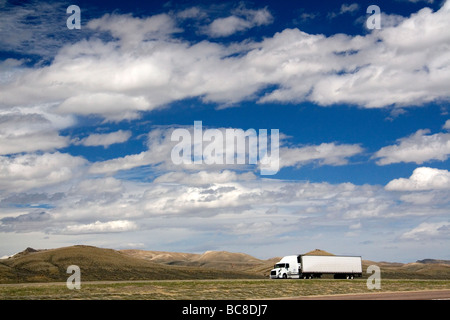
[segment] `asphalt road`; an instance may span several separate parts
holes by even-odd
[[[314,296],[296,297],[288,298],[291,300],[450,300],[450,290],[433,290],[427,291],[394,292],[369,293],[357,294],[330,295],[328,296]]]

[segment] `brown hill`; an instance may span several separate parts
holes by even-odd
[[[202,254],[183,253],[156,251],[137,250],[120,250],[121,253],[137,258],[164,264],[171,265],[198,267],[220,270],[237,271],[251,273],[260,276],[267,277],[274,263],[280,260],[278,259],[260,260],[250,255],[242,253],[235,253],[224,251],[207,251]]]
[[[320,249],[317,249],[310,251],[302,255],[310,255],[327,256],[332,256],[335,254],[330,253]]]
[[[190,261],[199,255],[198,254],[186,253],[171,252],[157,251],[152,251],[132,249],[127,249],[125,250],[119,250],[119,252],[129,256],[146,260],[158,263],[171,264],[177,264],[177,262]]]
[[[242,253],[234,253],[223,251],[208,251],[202,254],[136,250],[120,250],[106,249],[88,246],[73,246],[61,248],[44,250],[37,250],[29,248],[7,259],[0,259],[0,283],[66,281],[69,276],[66,272],[68,265],[78,265],[81,270],[82,281],[113,280],[196,279],[255,278],[268,278],[270,271],[275,263],[279,261],[280,257],[264,260]],[[387,262],[378,262],[363,260],[363,279],[371,275],[365,272],[370,264],[380,266],[382,279],[450,279],[450,265],[443,263],[427,263],[417,262],[408,264]],[[305,254],[328,255],[332,254],[322,250],[316,249]]]
[[[76,265],[80,267],[82,280],[86,281],[107,280],[142,280],[165,279],[202,279],[247,278],[259,278],[254,274],[246,273],[241,270],[219,270],[189,266],[176,266],[166,265],[127,255],[119,251],[88,246],[73,246],[39,251],[28,250],[7,259],[0,260],[0,283],[37,282],[60,281],[66,281],[69,276],[66,272],[68,265]]]
[[[362,261],[363,271],[363,276],[366,277],[370,276],[370,274],[365,273],[369,265],[376,265],[380,267],[381,273],[381,278],[388,279],[435,279],[450,280],[450,265],[442,264],[409,263],[383,262],[377,262],[364,260]]]
[[[429,264],[441,264],[450,265],[450,260],[444,260],[428,259],[424,259],[422,260],[415,261],[418,263]]]

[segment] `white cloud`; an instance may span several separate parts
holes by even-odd
[[[174,101],[193,97],[227,106],[245,100],[293,102],[311,101],[321,105],[347,103],[369,108],[420,104],[449,98],[448,84],[450,79],[449,33],[450,1],[446,6],[437,12],[425,10],[365,36],[334,35],[330,36],[308,34],[297,29],[286,29],[259,42],[246,41],[227,45],[206,41],[195,43],[173,36],[178,30],[173,16],[163,15],[140,19],[129,15],[109,15],[91,21],[86,27],[92,36],[82,41],[68,43],[47,66],[25,67],[17,60],[1,64],[0,93],[0,150],[3,145],[5,154],[41,151],[45,153],[0,157],[0,203],[4,200],[0,219],[1,237],[12,239],[11,232],[35,232],[43,239],[43,232],[73,234],[118,233],[133,234],[133,242],[166,246],[174,234],[179,243],[205,243],[205,237],[212,241],[209,246],[228,244],[239,248],[252,242],[260,246],[263,241],[284,250],[286,242],[314,245],[313,236],[327,232],[356,232],[371,240],[390,241],[386,235],[397,231],[389,218],[435,216],[448,214],[448,171],[420,167],[409,179],[395,179],[385,187],[367,185],[312,183],[259,178],[251,172],[231,171],[249,168],[221,166],[175,166],[171,161],[170,127],[150,131],[146,152],[90,164],[82,158],[51,151],[67,146],[68,140],[57,132],[74,124],[73,115],[99,115],[110,121],[139,118],[141,112],[164,107]],[[431,134],[423,130],[377,152],[378,163],[417,162],[448,159],[448,138],[446,133]],[[342,165],[364,151],[360,145],[335,143],[301,146],[283,144],[280,153],[282,167],[297,167],[312,163],[320,165]],[[231,12],[236,18],[227,33],[270,23],[271,17],[262,11]],[[84,144],[106,146],[130,139],[128,130],[109,134],[92,135],[83,140]],[[134,168],[141,181],[126,181],[125,175],[107,176]],[[38,199],[38,208],[24,208],[20,199]],[[201,11],[183,12],[185,19],[202,16]],[[144,166],[150,166],[153,171],[147,180],[142,178],[146,173]],[[54,198],[49,191],[53,187],[63,194]],[[23,193],[14,197],[6,197],[10,193]],[[390,190],[406,191],[411,193],[395,193]],[[210,237],[214,232],[220,240]],[[113,37],[101,37],[108,32]],[[258,98],[259,92],[268,93]],[[269,87],[276,90],[260,90]]]
[[[176,14],[177,18],[184,20],[185,19],[199,19],[199,20],[207,17],[207,13],[198,7],[193,7],[177,12]]]
[[[359,10],[360,7],[358,3],[346,4],[345,3],[341,5],[340,10],[339,12],[332,12],[328,14],[328,18],[332,19],[340,15],[342,15],[348,13],[352,14],[353,13]]]
[[[76,177],[87,163],[87,161],[80,157],[76,157],[66,154],[57,152],[53,153],[45,153],[41,155],[35,154],[29,154],[6,157],[0,155],[0,190],[8,192],[23,191],[56,184],[67,181]]]
[[[400,239],[409,240],[413,240],[420,241],[433,239],[446,238],[450,238],[450,222],[440,222],[430,223],[424,222],[415,228],[409,231],[402,234]]]
[[[108,193],[118,194],[124,190],[123,186],[121,181],[116,179],[112,177],[108,177],[104,178],[88,179],[82,181],[72,188],[71,191],[75,194],[86,196],[89,195],[89,196]]]
[[[71,97],[60,104],[56,111],[60,113],[79,114],[86,115],[93,114],[99,114],[104,116],[113,121],[120,121],[126,119],[135,119],[139,117],[139,111],[141,110],[150,109],[149,104],[144,97],[132,97],[125,95],[113,93],[97,93],[93,94],[85,94]]]
[[[432,160],[438,160],[443,161],[447,160],[450,153],[450,133],[439,133],[432,135],[427,135],[431,132],[428,130],[419,130],[409,137],[399,139],[397,144],[395,145],[384,147],[374,154],[373,158],[380,158],[377,162],[378,165],[385,165],[402,162],[413,162],[420,164]]]
[[[233,163],[228,165],[223,158],[223,164],[205,164],[208,154],[204,152],[202,164],[184,164],[176,165],[172,160],[171,154],[173,149],[179,142],[177,141],[171,141],[171,133],[175,128],[168,127],[155,129],[150,132],[147,144],[149,149],[138,154],[129,155],[100,162],[93,163],[88,171],[93,174],[113,174],[118,171],[131,169],[147,165],[157,166],[160,171],[174,171],[163,176],[167,179],[169,178],[184,179],[183,174],[179,171],[196,171],[203,172],[208,171],[218,174],[222,171],[221,175],[231,172],[228,170],[243,169],[248,170],[257,169],[261,166],[260,159],[258,159],[257,167],[249,164],[249,148],[245,149],[245,164],[237,164],[236,158]],[[337,166],[347,164],[350,158],[363,152],[363,148],[358,145],[341,144],[331,143],[323,143],[319,145],[299,146],[292,145],[284,146],[287,142],[281,133],[279,156],[279,168],[288,167],[300,167],[312,163],[322,166],[327,165]],[[225,133],[228,128],[216,128],[226,137]],[[225,153],[229,142],[224,140],[223,152]],[[203,141],[203,149],[207,148],[210,142]],[[193,137],[193,127],[187,129]],[[193,145],[193,140],[189,146],[189,141],[185,141],[190,149]],[[236,141],[233,141],[233,147],[236,151]]]
[[[342,4],[341,7],[340,12],[341,14],[348,13],[352,13],[359,10],[359,4],[357,3],[354,3],[350,4]]]
[[[250,98],[262,102],[295,102],[310,101],[320,105],[348,104],[371,108],[379,108],[388,106],[405,107],[424,104],[433,101],[450,99],[446,83],[450,83],[450,54],[447,49],[450,39],[450,29],[446,27],[450,18],[450,0],[436,13],[426,8],[395,25],[363,36],[351,36],[340,34],[329,36],[308,34],[296,29],[286,29],[259,42],[245,42],[225,45],[207,41],[193,43],[171,37],[178,30],[173,17],[164,14],[146,18],[138,18],[127,15],[107,15],[89,22],[86,29],[99,33],[109,32],[115,39],[100,41],[96,36],[68,45],[61,50],[50,65],[34,69],[26,69],[0,84],[0,99],[2,107],[43,103],[57,104],[60,113],[97,114],[114,121],[139,117],[139,112],[160,108],[180,99],[199,97],[204,101],[227,106]],[[249,23],[253,26],[270,23],[270,13],[265,9],[254,10],[239,8],[218,33],[226,34],[233,32]],[[257,94],[269,86],[277,88],[261,97]]]
[[[450,120],[447,120],[443,127],[443,129],[445,129],[450,130]]]
[[[127,170],[142,166],[148,165],[154,163],[154,159],[152,159],[152,154],[148,152],[142,152],[138,154],[128,155],[124,157],[112,159],[100,162],[93,163],[88,171],[93,174],[112,174],[118,171],[123,170]]]
[[[94,30],[108,31],[115,37],[119,38],[123,47],[126,48],[132,48],[144,41],[160,39],[181,31],[181,29],[177,28],[175,20],[167,14],[161,14],[144,18],[137,18],[129,14],[125,15],[106,14],[103,17],[89,21],[87,27]]]
[[[385,189],[391,191],[410,191],[429,190],[450,189],[450,172],[446,170],[441,170],[432,168],[424,167],[416,168],[411,176],[411,177],[407,179],[403,178],[397,179],[391,181],[386,185]]]
[[[55,149],[66,147],[69,143],[68,138],[59,135],[59,133],[50,125],[49,121],[40,115],[36,114],[20,115],[8,114],[10,115],[0,115],[0,155],[14,154],[24,152],[47,151],[51,151]]]
[[[398,26],[385,28],[363,37],[354,37],[339,35],[326,38],[322,36],[304,34],[296,30],[286,30],[267,40],[271,42],[277,39],[277,50],[283,56],[283,61],[278,63],[279,69],[286,71],[280,80],[281,88],[270,93],[261,101],[312,101],[321,105],[331,105],[337,103],[344,103],[363,106],[367,108],[378,108],[392,105],[399,106],[421,105],[434,100],[438,97],[448,100],[443,84],[450,80],[449,53],[444,47],[450,42],[450,32],[436,32],[436,30],[448,30],[446,26],[450,15],[450,0],[438,12],[425,9],[402,21]],[[265,51],[268,66],[271,62],[270,51]],[[297,55],[287,59],[295,47]],[[429,47],[433,47],[432,54]]]
[[[266,8],[257,10],[253,10],[244,8],[240,8],[235,10],[235,14],[231,16],[224,18],[217,18],[202,31],[212,37],[226,37],[238,32],[253,28],[258,26],[265,25],[272,23],[273,19],[272,15]]]
[[[219,18],[215,20],[210,24],[205,32],[212,37],[222,37],[231,35],[236,32],[248,29],[251,27],[251,23],[244,19],[235,16],[231,16],[226,18]]]
[[[334,165],[334,166],[347,164],[349,158],[363,152],[363,149],[358,145],[338,145],[334,143],[321,143],[323,144],[313,146],[281,148],[280,151],[280,167],[298,167],[312,162],[316,162],[320,165]]]
[[[66,128],[74,124],[75,122],[72,116],[68,115],[64,116],[59,116],[52,113],[50,108],[43,106],[27,108],[16,107],[9,110],[0,111],[0,155],[17,154],[15,153],[42,151],[51,151],[65,147],[69,144],[69,138],[59,135],[58,130]]]
[[[87,137],[82,139],[78,141],[74,141],[73,143],[82,145],[87,146],[102,146],[106,148],[113,144],[126,142],[131,136],[131,131],[127,131],[119,130],[119,131],[103,134],[92,134]]]
[[[190,174],[185,172],[170,172],[162,175],[158,177],[153,181],[156,183],[177,183],[195,186],[200,185],[208,185],[213,182],[219,184],[242,181],[254,180],[257,177],[251,172],[239,174],[233,171],[227,170],[222,171],[215,171],[211,172],[205,171],[200,171],[194,174]]]
[[[103,222],[97,221],[93,223],[88,224],[74,225],[70,225],[63,229],[61,233],[70,234],[79,234],[100,233],[123,232],[130,231],[138,229],[137,224],[131,221],[125,220],[118,220],[114,221]]]
[[[11,240],[17,232],[28,239],[38,231],[40,239],[47,234],[52,235],[43,247],[48,247],[67,233],[75,239],[83,242],[117,247],[129,242],[144,243],[146,248],[179,248],[181,242],[187,251],[199,250],[195,244],[208,242],[203,248],[221,247],[227,250],[244,250],[253,244],[258,248],[262,246],[272,254],[281,250],[295,250],[294,245],[286,249],[286,243],[302,241],[303,246],[314,248],[321,234],[328,234],[339,239],[334,250],[343,245],[340,235],[354,235],[358,233],[362,239],[377,242],[377,246],[393,241],[392,237],[397,237],[398,226],[392,226],[392,219],[408,219],[408,224],[415,223],[420,224],[424,217],[446,217],[448,204],[448,192],[440,191],[441,203],[426,201],[415,203],[402,201],[403,193],[392,193],[379,186],[367,185],[316,183],[259,178],[247,173],[225,172],[168,172],[153,181],[129,181],[111,177],[91,179],[86,178],[77,183],[69,182],[74,185],[58,197],[40,195],[38,204],[46,204],[46,208],[34,209],[13,206],[15,202],[22,203],[22,197],[39,198],[35,196],[25,194],[8,198],[9,209],[0,213],[0,236]],[[355,250],[364,250],[354,242]],[[96,237],[100,233],[105,234],[100,238]],[[434,189],[426,192],[435,194]]]
[[[170,136],[173,128],[166,128],[164,129],[154,129],[149,133],[147,142],[148,150],[143,152],[122,157],[94,163],[90,167],[89,172],[93,174],[113,174],[118,171],[131,169],[143,166],[152,165],[163,165],[162,169],[177,168],[171,161],[171,152],[175,142],[170,141]]]

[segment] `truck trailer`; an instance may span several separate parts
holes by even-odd
[[[285,279],[289,278],[294,279],[306,279],[319,278],[325,274],[333,274],[335,279],[351,279],[362,276],[362,260],[360,256],[342,256],[298,255],[284,256],[273,268],[270,273],[270,279]]]

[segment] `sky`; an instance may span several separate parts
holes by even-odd
[[[137,249],[199,253],[210,250],[241,252],[263,259],[321,249],[336,254],[361,256],[367,260],[409,262],[427,258],[450,259],[450,0],[332,1],[133,1],[4,1],[0,1],[0,256],[9,256],[28,247],[43,249],[82,244],[115,249]],[[226,152],[238,147],[239,142],[227,138],[227,132],[256,133],[256,145],[247,138],[240,163],[236,154],[232,162],[222,161]],[[270,173],[263,171],[268,156],[275,160]],[[250,161],[253,150],[258,150],[256,162]]]

